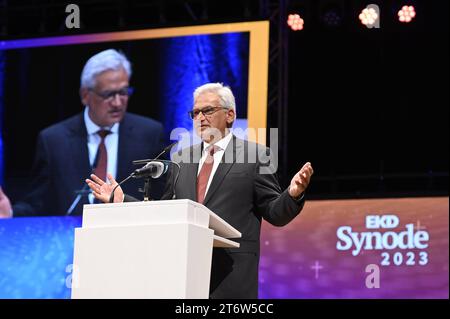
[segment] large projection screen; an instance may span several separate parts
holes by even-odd
[[[87,44],[116,43],[120,42],[159,39],[163,39],[204,35],[218,35],[236,33],[247,33],[249,38],[248,51],[248,75],[246,117],[246,127],[254,131],[248,135],[248,139],[256,141],[262,144],[266,144],[266,135],[264,130],[262,134],[258,134],[258,129],[265,130],[267,119],[267,98],[269,54],[269,21],[258,21],[256,22],[230,23],[196,26],[140,30],[132,31],[115,32],[55,37],[2,41],[0,41],[0,51],[56,46],[63,46]]]

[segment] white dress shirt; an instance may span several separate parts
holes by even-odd
[[[207,186],[205,192],[205,198],[207,193],[214,175],[221,161],[225,151],[228,145],[231,140],[233,135],[229,132],[226,136],[214,144],[219,148],[213,155],[214,159],[213,167],[210,175],[208,181]],[[208,153],[208,147],[212,145],[203,141],[203,148],[202,155],[200,159],[198,168],[197,177],[199,173],[205,161]]]
[[[89,160],[91,168],[93,166],[98,148],[101,141],[101,137],[97,133],[99,130],[104,129],[112,132],[105,137],[105,144],[107,152],[107,173],[110,173],[115,179],[117,172],[118,150],[119,128],[120,123],[116,123],[109,127],[101,127],[95,124],[90,118],[88,112],[88,105],[84,111],[84,120],[86,125],[87,133],[87,143],[89,155]],[[93,204],[94,197],[91,193],[89,196],[89,202]]]

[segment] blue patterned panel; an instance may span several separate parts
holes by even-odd
[[[237,108],[237,118],[247,119],[247,107],[249,52],[249,33],[245,32],[220,34],[176,37],[162,40],[163,59],[162,86],[162,108],[164,112],[161,119],[169,133],[173,128],[184,128],[188,130],[192,130],[192,121],[188,116],[187,112],[191,110],[193,105],[193,93],[196,87],[209,82],[220,82],[230,86],[235,96]]]
[[[81,227],[81,217],[35,217],[33,218],[18,218],[6,220],[0,220],[0,298],[70,298],[71,265],[73,261],[74,228]]]

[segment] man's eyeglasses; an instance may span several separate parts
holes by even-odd
[[[114,91],[110,91],[98,92],[92,89],[89,90],[93,92],[104,100],[111,100],[117,95],[119,95],[121,97],[128,97],[132,95],[134,91],[134,88],[132,87],[126,87],[119,90]]]
[[[225,107],[205,107],[207,108],[194,110],[188,112],[189,115],[191,119],[196,119],[199,115],[201,113],[205,116],[210,116],[216,112],[220,109],[229,109]]]

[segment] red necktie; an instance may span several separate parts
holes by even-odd
[[[105,137],[112,132],[105,130],[100,130],[96,133],[99,135],[101,139],[96,156],[97,157],[97,161],[96,166],[94,170],[94,174],[104,181],[106,181],[107,161],[107,152],[105,144]]]
[[[197,202],[201,203],[201,205],[204,201],[206,190],[206,189],[208,182],[214,163],[214,158],[213,156],[215,152],[219,149],[218,146],[212,145],[214,146],[209,146],[207,152],[207,156],[202,166],[199,174],[197,178]]]

